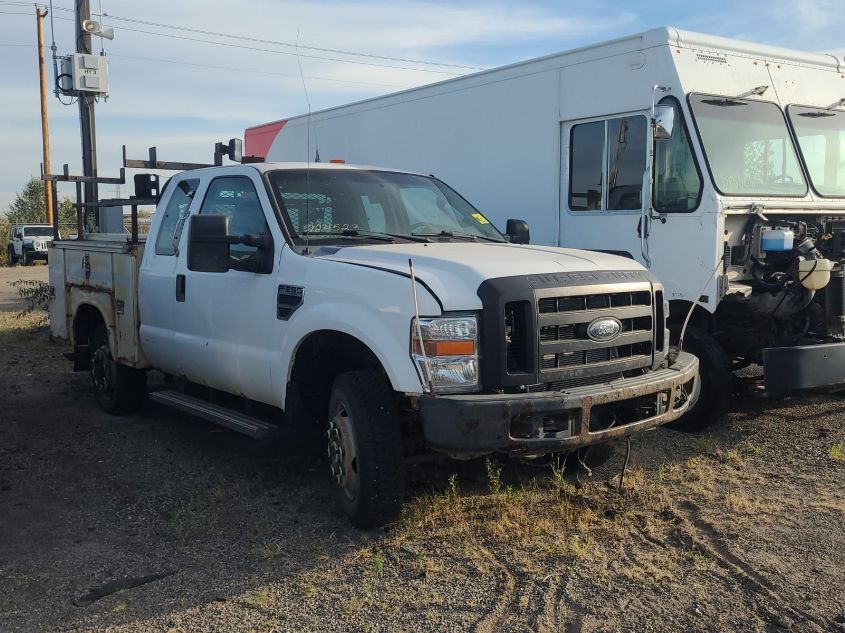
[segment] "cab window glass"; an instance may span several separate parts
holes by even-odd
[[[636,210],[642,208],[642,188],[646,157],[647,126],[645,116],[629,116],[576,125],[572,128],[571,137],[569,205],[571,210]]]
[[[229,235],[265,236],[269,240],[269,230],[260,201],[251,179],[240,176],[215,178],[210,184],[200,209],[200,214],[220,214],[229,217]],[[247,263],[255,259],[259,247],[242,244],[232,244],[229,249],[233,268],[251,269]],[[263,250],[272,252],[272,247]]]
[[[175,254],[186,218],[192,201],[200,181],[196,179],[188,179],[178,183],[164,211],[164,215],[160,224],[155,245],[155,254],[170,256]]]
[[[654,177],[653,208],[660,212],[686,212],[695,210],[699,205],[702,189],[702,182],[681,110],[676,99],[667,98],[660,103],[671,105],[675,110],[675,123],[671,138],[654,142]]]

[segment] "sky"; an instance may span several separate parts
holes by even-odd
[[[641,1],[493,0],[458,2],[383,0],[243,0],[163,1],[91,0],[92,12],[107,14],[100,21],[115,30],[114,41],[104,41],[109,64],[109,99],[96,105],[98,165],[101,176],[117,176],[124,144],[129,158],[145,158],[148,146],[157,145],[159,160],[211,162],[214,142],[242,136],[246,127],[307,112],[306,92],[316,110],[647,30],[662,25],[793,48],[845,55],[845,19],[840,0],[773,0],[763,3],[723,0],[695,4],[682,0]],[[39,175],[41,159],[40,117],[34,4],[0,0],[0,60],[4,75],[0,114],[0,213],[4,212],[29,177]],[[71,173],[81,174],[78,107],[63,105],[50,93],[49,109],[53,172],[68,162]],[[53,0],[54,35],[59,54],[68,54],[74,47],[73,0]],[[74,186],[59,183],[59,195],[72,195]],[[116,195],[113,184],[101,187],[101,195]],[[277,43],[247,41],[221,35],[248,37]],[[49,16],[45,24],[48,47],[52,36]],[[53,85],[53,69],[48,67],[48,85]]]

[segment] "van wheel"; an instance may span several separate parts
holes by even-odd
[[[17,258],[14,252],[14,248],[10,245],[7,249],[7,263],[9,267],[16,265],[17,261]]]
[[[698,357],[699,361],[701,390],[698,401],[693,408],[676,421],[671,422],[667,426],[676,430],[687,432],[701,431],[722,420],[726,416],[728,403],[732,393],[733,375],[730,361],[722,347],[710,333],[700,327],[688,326],[685,336],[685,350]]]
[[[142,407],[146,394],[146,372],[122,364],[114,361],[110,351],[107,331],[105,325],[100,325],[95,331],[90,341],[90,369],[95,395],[99,405],[104,411],[116,415],[138,411]]]
[[[402,507],[404,495],[404,471],[402,438],[392,390],[383,376],[373,371],[351,371],[337,376],[332,386],[328,415],[327,434],[328,444],[327,451],[332,474],[337,486],[341,505],[353,524],[360,528],[378,527],[397,517]]]

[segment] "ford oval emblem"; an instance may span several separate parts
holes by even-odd
[[[617,319],[613,317],[601,317],[592,321],[587,328],[587,334],[589,338],[595,341],[602,342],[610,341],[619,335],[622,330],[622,323]]]

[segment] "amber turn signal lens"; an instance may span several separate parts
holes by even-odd
[[[475,354],[475,343],[471,340],[425,340],[424,345],[425,355],[430,357],[445,356],[467,356]],[[419,345],[417,340],[414,340],[414,349],[415,353],[419,353]]]

